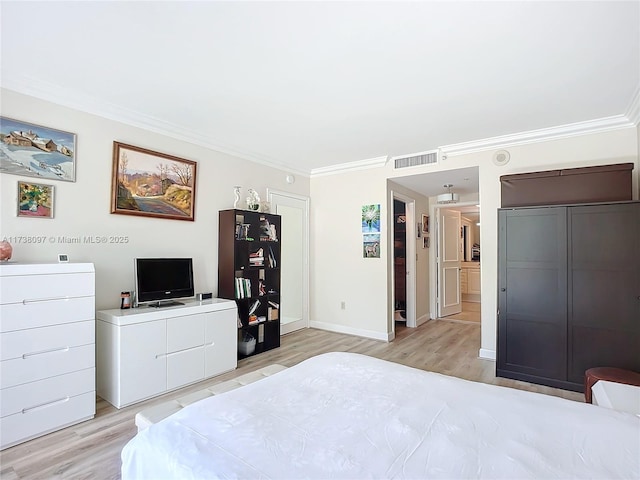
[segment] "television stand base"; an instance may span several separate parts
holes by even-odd
[[[159,301],[157,302],[148,304],[149,307],[156,308],[160,308],[174,306],[184,305],[184,303],[175,301]]]

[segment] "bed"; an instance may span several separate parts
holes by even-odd
[[[355,479],[376,478],[415,479],[437,478],[546,479],[555,478],[640,479],[640,418],[635,415],[536,393],[468,381],[357,354],[337,352],[319,355],[255,383],[195,403],[137,434],[122,450],[122,479],[202,479],[225,478],[256,479]]]

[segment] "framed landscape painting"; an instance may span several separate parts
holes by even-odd
[[[114,142],[113,153],[111,213],[181,220],[193,221],[196,184],[196,162],[122,143]]]
[[[18,181],[18,208],[17,217],[53,218],[54,186],[27,182]]]
[[[43,180],[59,180],[75,182],[75,172],[76,134],[8,118],[0,115],[0,173],[6,173],[24,176],[36,177]]]

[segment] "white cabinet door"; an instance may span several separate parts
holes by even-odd
[[[204,350],[205,320],[208,314],[197,314],[167,319],[167,389],[172,389],[204,379]]]
[[[473,268],[468,270],[468,294],[481,294],[480,272],[480,268]]]
[[[166,351],[167,340],[165,319],[155,321],[124,326],[119,328],[120,336],[120,390],[119,407],[145,399],[166,392],[166,366],[167,362]]]
[[[230,309],[207,314],[205,342],[205,377],[207,377],[233,370],[237,367],[237,313],[235,309]]]

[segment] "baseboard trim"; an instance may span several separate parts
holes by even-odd
[[[479,358],[496,361],[496,351],[482,348],[479,351],[479,355],[478,353]]]
[[[357,329],[329,323],[316,321],[310,321],[310,327],[322,330],[352,335],[381,341],[390,342],[393,338],[393,333],[391,332],[384,333],[367,330]]]

